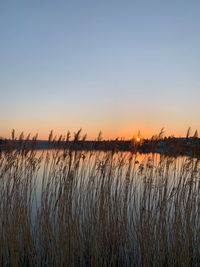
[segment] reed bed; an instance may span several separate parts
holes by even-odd
[[[40,152],[34,150],[34,146],[27,148],[23,144],[17,149],[10,148],[0,153],[0,266],[200,266],[200,162],[199,158],[183,157],[171,157],[152,154],[142,160],[137,153],[129,152],[74,151],[70,149],[56,149]]]

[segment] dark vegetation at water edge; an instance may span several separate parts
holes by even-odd
[[[51,132],[49,141],[39,140],[35,137],[30,140],[30,136],[24,138],[22,133],[19,138],[5,139],[0,139],[0,149],[20,148],[25,147],[40,149],[64,148],[76,150],[91,150],[114,151],[128,151],[146,153],[160,153],[170,155],[181,155],[200,156],[200,139],[197,135],[192,137],[188,137],[190,136],[180,138],[174,137],[167,137],[155,136],[150,139],[140,139],[122,140],[118,139],[112,140],[104,140],[98,137],[97,140],[91,141],[86,139],[86,135],[81,138],[80,131],[74,134],[74,138],[70,141],[68,132],[68,137],[51,138]]]
[[[31,146],[26,147],[27,141],[23,143],[23,138],[19,138],[21,143],[17,150],[11,143],[9,148],[0,152],[0,266],[117,266],[200,266],[200,159],[192,157],[176,157],[154,154],[141,160],[135,151],[127,152],[82,150],[74,150],[74,146],[64,148],[41,151],[36,151],[36,137],[32,142]],[[48,144],[55,145],[55,140],[50,136]],[[74,142],[79,142],[76,138]]]

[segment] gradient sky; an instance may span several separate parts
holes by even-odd
[[[13,127],[18,133],[22,131],[34,134],[38,132],[40,138],[46,138],[52,128],[56,134],[65,134],[68,129],[73,132],[82,127],[88,134],[88,138],[95,138],[101,129],[105,138],[121,137],[130,138],[140,129],[142,135],[148,137],[165,127],[166,134],[185,135],[188,126],[200,130],[200,0],[139,1],[113,0],[90,1],[84,0],[63,1],[37,0],[32,1],[0,0],[0,136],[8,137]]]

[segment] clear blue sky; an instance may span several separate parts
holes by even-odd
[[[74,131],[81,127],[88,132],[89,137],[93,138],[101,128],[105,137],[121,136],[128,138],[139,129],[147,136],[157,132],[164,126],[168,134],[184,135],[188,126],[200,130],[200,1],[169,0],[165,1],[128,1],[124,0],[102,1],[52,1],[48,0],[20,1],[0,0],[0,136],[8,136],[13,128],[19,131],[39,133],[41,138],[45,138],[52,128],[58,133],[65,133],[68,129]]]

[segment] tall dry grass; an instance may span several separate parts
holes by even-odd
[[[0,266],[200,266],[200,169],[199,158],[175,158],[153,154],[142,160],[134,153],[85,151],[74,151],[69,149],[53,150],[39,153],[34,150],[34,138],[32,147],[27,147],[21,135],[21,146],[16,149],[11,146],[0,154]],[[75,136],[75,141],[79,139],[79,134]],[[57,142],[51,137],[51,142]]]

